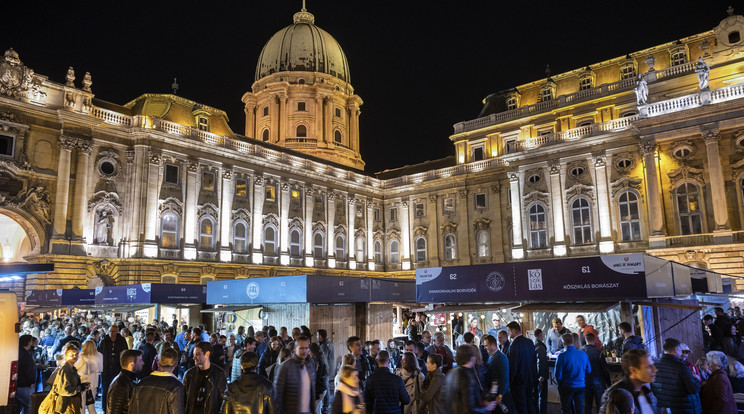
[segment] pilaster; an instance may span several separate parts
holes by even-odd
[[[401,259],[401,270],[409,270],[411,267],[411,235],[409,211],[409,201],[406,197],[400,204],[400,211],[399,215],[401,231],[401,243],[400,247]]]
[[[650,248],[662,247],[666,247],[665,236],[665,232],[663,218],[663,213],[660,190],[661,190],[655,156],[656,148],[656,143],[654,139],[641,140],[640,147],[644,162],[644,168],[646,183],[648,194],[649,218],[650,231],[649,244]]]
[[[332,191],[328,191],[327,198],[327,212],[328,216],[326,240],[327,258],[327,263],[329,268],[335,268],[336,264],[335,253],[335,222],[334,224],[335,216],[335,201],[336,195]]]
[[[554,238],[553,249],[553,254],[558,257],[567,255],[567,248],[565,242],[564,209],[564,204],[562,200],[560,161],[556,161],[551,164],[549,169],[550,179],[550,187],[552,202],[551,209],[553,221]]]
[[[314,255],[313,257],[314,250],[312,228],[312,222],[314,203],[314,189],[310,186],[306,186],[304,189],[305,200],[304,205],[304,227],[303,234],[304,236],[305,266],[311,267],[314,266]]]
[[[592,165],[594,169],[597,192],[597,206],[598,210],[600,235],[599,246],[600,253],[614,253],[614,243],[612,239],[611,220],[609,200],[609,190],[606,166],[606,156],[603,151],[602,153],[593,155]]]
[[[65,254],[69,252],[69,242],[67,239],[67,218],[69,199],[70,176],[71,162],[71,150],[76,146],[76,139],[62,134],[59,138],[60,152],[58,164],[58,175],[56,187],[53,233],[51,244],[51,249],[52,253],[56,253]]]
[[[356,208],[356,201],[353,195],[349,195],[347,201],[347,236],[346,240],[347,248],[347,258],[348,268],[352,270],[356,269],[355,231],[354,224],[355,226]]]
[[[522,173],[519,172],[509,174],[511,194],[512,226],[512,258],[516,260],[524,258],[523,240],[522,231],[522,214],[520,184],[519,186]]]
[[[714,242],[718,244],[723,243],[733,243],[733,236],[729,221],[724,181],[719,148],[720,135],[718,129],[709,129],[702,132],[705,142],[707,155],[708,169],[710,180],[711,196],[713,207],[715,227],[713,231],[714,235]]]
[[[230,244],[232,238],[230,237],[233,227],[231,222],[232,218],[232,206],[234,187],[232,176],[232,170],[226,167],[222,173],[222,182],[221,189],[222,193],[220,218],[221,222],[220,228],[221,232],[220,239],[220,261],[227,262],[232,261],[232,254]]]
[[[290,261],[289,248],[289,220],[290,190],[288,182],[284,181],[279,184],[281,191],[279,208],[280,208],[279,240],[280,265],[289,265]]]
[[[146,194],[145,221],[145,243],[143,251],[144,256],[149,257],[157,257],[158,252],[158,248],[156,240],[157,234],[156,226],[158,213],[158,198],[160,179],[160,170],[162,161],[160,153],[150,151],[146,186],[147,190]]]
[[[258,264],[263,263],[262,245],[263,243],[262,237],[263,227],[263,209],[265,197],[264,177],[257,175],[254,180],[253,203],[253,209],[252,228],[253,232],[252,251],[252,262]]]
[[[197,256],[196,237],[197,238],[196,230],[198,195],[199,191],[198,182],[198,178],[199,166],[198,162],[189,160],[187,164],[186,197],[184,208],[184,259],[189,260],[195,260]]]

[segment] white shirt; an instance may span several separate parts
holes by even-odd
[[[311,381],[309,373],[307,368],[307,364],[303,364],[301,370],[300,377],[301,382],[300,387],[299,412],[310,412],[310,405]]]
[[[650,405],[646,396],[642,394],[638,396],[638,400],[640,408],[640,413],[638,414],[654,414],[655,412],[651,406]]]

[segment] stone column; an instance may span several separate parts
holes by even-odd
[[[308,137],[312,137],[316,138],[318,143],[323,142],[323,128],[325,112],[324,111],[324,101],[322,96],[318,94],[315,97],[315,123],[313,135]]]
[[[87,210],[87,184],[89,160],[92,149],[92,142],[88,140],[79,139],[77,143],[78,152],[77,163],[75,173],[75,183],[72,222],[72,235],[74,239],[80,240],[84,240],[85,217]]]
[[[400,209],[399,216],[401,231],[401,242],[400,246],[401,264],[401,270],[409,270],[411,267],[411,233],[409,215],[409,199],[404,199],[400,204]]]
[[[641,141],[640,147],[644,160],[645,176],[648,195],[649,219],[650,232],[649,243],[650,247],[665,247],[664,217],[660,191],[661,191],[655,157],[656,143],[654,139]]]
[[[131,191],[127,195],[131,200],[130,204],[129,230],[128,234],[129,244],[129,252],[128,257],[139,256],[142,254],[141,234],[143,234],[143,227],[141,221],[141,212],[144,208],[143,201],[142,192],[146,185],[145,181],[147,162],[147,146],[143,145],[135,145],[133,153],[134,157],[132,161],[130,178],[132,178]]]
[[[252,262],[255,264],[262,264],[263,262],[262,246],[263,228],[263,209],[265,197],[265,193],[264,178],[261,176],[256,176],[254,180],[253,214],[252,223],[253,236],[252,239]]]
[[[283,144],[288,135],[287,129],[288,129],[287,122],[288,124],[287,101],[287,96],[279,96],[279,133],[278,142]],[[294,130],[291,135],[295,136]]]
[[[290,261],[289,250],[289,218],[288,220],[290,201],[290,188],[289,183],[285,181],[280,183],[278,187],[281,188],[279,210],[280,208],[279,238],[279,242],[280,250],[279,248],[280,264],[285,265],[289,265]]]
[[[333,140],[332,128],[333,124],[334,110],[333,100],[331,97],[327,97],[324,99],[325,109],[325,113],[324,132],[323,141],[327,144]]]
[[[220,261],[227,262],[232,261],[232,252],[230,247],[232,228],[232,207],[234,188],[232,177],[232,170],[228,168],[224,168],[222,175],[222,184],[221,186],[222,196],[220,208],[221,209],[220,218],[221,222],[220,229],[221,233],[220,238]]]
[[[512,258],[518,260],[524,258],[523,240],[522,233],[522,220],[521,195],[519,182],[522,174],[521,172],[509,174],[511,194],[512,231]]]
[[[722,236],[725,235],[719,233],[731,234],[731,228],[729,222],[725,189],[725,181],[724,181],[719,148],[720,135],[718,129],[703,131],[703,137],[705,141],[707,154],[708,167],[715,224],[714,233],[718,233]],[[733,241],[729,235],[729,243]],[[716,240],[716,242],[724,242],[722,241]]]
[[[609,200],[609,188],[606,167],[606,157],[603,152],[602,154],[598,154],[593,157],[593,164],[595,175],[597,194],[597,203],[600,235],[599,246],[600,253],[614,253],[614,244],[612,237],[611,214]]]
[[[304,213],[304,230],[303,232],[304,236],[305,266],[311,267],[314,266],[314,245],[312,227],[312,223],[314,203],[314,189],[310,186],[306,186],[304,190],[305,194]]]
[[[144,256],[149,257],[157,257],[158,253],[158,247],[156,242],[156,238],[158,233],[156,226],[158,215],[158,198],[160,179],[160,168],[162,160],[160,154],[150,150],[146,186],[146,204],[144,213],[145,215],[145,243],[143,251]]]
[[[195,161],[188,161],[187,166],[186,199],[184,207],[184,259],[189,260],[193,260],[197,258],[197,246],[196,242],[197,236],[197,209],[199,188],[198,187],[198,180],[199,164]]]
[[[280,136],[280,107],[277,101],[279,98],[275,95],[270,97],[271,102],[270,113],[272,129],[270,142],[275,143],[279,142]]]
[[[554,256],[564,256],[568,253],[565,243],[565,237],[564,214],[563,208],[561,182],[561,170],[559,160],[551,164],[549,169],[550,177],[550,187],[552,202],[551,209],[553,217],[554,240],[553,245],[553,252]]]
[[[335,214],[335,201],[336,195],[332,192],[328,190],[327,199],[327,215],[328,219],[327,226],[326,242],[327,254],[327,262],[329,268],[335,268],[336,261],[335,258],[335,230],[334,226]]]
[[[69,245],[66,241],[67,218],[69,199],[70,176],[71,162],[71,151],[76,144],[76,139],[62,134],[59,138],[60,150],[60,154],[58,164],[58,175],[56,189],[54,211],[54,221],[52,243],[52,253],[68,253]]]
[[[245,135],[252,138],[258,138],[256,132],[256,104],[255,99],[250,100],[245,103],[244,111],[246,116],[245,131]]]

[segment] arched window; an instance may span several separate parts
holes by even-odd
[[[179,218],[174,212],[164,212],[161,217],[161,248],[169,248],[173,249],[178,248],[178,224]]]
[[[335,239],[335,252],[336,260],[340,261],[344,261],[346,260],[345,249],[345,239],[343,235],[337,235]]]
[[[452,234],[446,234],[444,240],[445,260],[456,260],[456,247],[455,236]]]
[[[426,241],[425,237],[420,237],[415,240],[416,254],[416,262],[424,262],[427,260]]]
[[[268,129],[264,129],[262,133],[262,140],[266,142],[269,141],[269,131]]]
[[[621,232],[622,241],[626,242],[631,241],[636,241],[641,239],[639,207],[638,197],[634,191],[626,190],[620,194],[618,201]]]
[[[342,142],[342,135],[340,131],[339,130],[335,130],[334,135],[334,142],[337,144],[341,144]]]
[[[298,125],[296,129],[296,136],[299,137],[307,137],[307,129],[305,125]]]
[[[272,256],[276,256],[277,233],[276,228],[272,225],[266,225],[264,229],[264,238],[263,242],[264,246],[264,255]]]
[[[320,232],[316,232],[313,236],[313,254],[314,258],[318,259],[322,259],[325,257],[324,238],[323,234]]]
[[[489,235],[488,230],[481,230],[476,233],[476,243],[477,257],[481,258],[490,256]]]
[[[365,253],[365,242],[364,238],[360,236],[356,238],[355,243],[355,258],[356,262],[362,262],[364,261]]]
[[[214,220],[210,217],[205,217],[200,220],[199,231],[199,250],[206,251],[210,251],[214,249]]]
[[[247,223],[241,220],[234,223],[233,240],[233,251],[237,253],[247,253]]]
[[[573,241],[575,245],[588,244],[592,242],[592,231],[590,213],[590,206],[588,201],[584,198],[578,198],[572,203],[571,208],[573,231],[574,239]]]
[[[533,204],[529,210],[529,219],[530,245],[532,249],[543,248],[547,247],[547,229],[545,208],[540,204]]]
[[[290,231],[290,256],[296,258],[301,256],[301,242],[302,238],[301,231],[295,228]]]
[[[382,258],[382,244],[380,240],[376,240],[374,243],[374,256],[375,264],[381,264],[383,263]]]
[[[675,189],[675,195],[681,235],[699,234],[703,232],[702,227],[702,216],[700,202],[700,195],[698,187],[694,184],[690,183],[683,183]]]
[[[399,243],[397,240],[392,240],[389,245],[389,259],[391,264],[399,264],[400,262]]]

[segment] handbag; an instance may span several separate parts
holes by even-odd
[[[93,395],[93,392],[89,389],[88,388],[85,392],[86,396],[86,400],[85,404],[88,405],[95,405],[95,399]]]
[[[55,375],[55,379],[51,390],[40,404],[38,412],[40,414],[56,414],[56,402],[59,396],[58,393],[58,384],[60,377],[59,375]],[[60,369],[58,367],[57,371]]]

